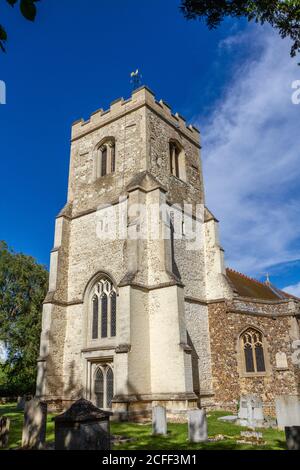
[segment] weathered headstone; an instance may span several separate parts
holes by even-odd
[[[47,411],[47,403],[35,398],[25,403],[24,414],[24,421],[22,437],[22,447],[27,448],[37,449],[41,449],[45,443],[46,433]]]
[[[278,427],[282,430],[284,427],[295,426],[300,426],[300,396],[296,395],[282,395],[276,397],[275,401],[276,407],[276,415]]]
[[[238,424],[242,426],[259,427],[263,426],[264,422],[264,417],[263,412],[262,401],[257,396],[253,395],[245,395],[247,396],[241,397],[239,410],[238,417]]]
[[[238,416],[239,420],[248,420],[248,402],[246,398],[245,397],[241,397],[240,402]]]
[[[102,410],[96,407],[90,402],[84,399],[79,399],[64,413],[59,415],[54,418],[55,424],[55,450],[110,450],[110,417],[113,413]]]
[[[189,441],[195,443],[204,442],[208,440],[207,420],[205,410],[201,409],[196,410],[190,410],[188,413],[188,433]]]
[[[17,408],[18,411],[24,411],[25,408],[26,398],[25,396],[21,396],[23,397],[18,397],[17,404],[16,408]]]
[[[8,446],[9,434],[10,424],[10,420],[8,417],[2,416],[4,417],[0,417],[0,448],[6,447]]]
[[[292,426],[290,427],[285,427],[285,429],[286,441],[288,450],[300,450],[300,426]]]
[[[152,431],[153,435],[166,435],[167,433],[167,425],[166,410],[164,407],[160,406],[154,406],[152,409]]]

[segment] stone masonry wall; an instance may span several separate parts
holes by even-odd
[[[208,311],[207,306],[189,302],[185,302],[185,317],[188,336],[188,343],[192,350],[192,364],[193,374],[194,390],[197,395],[206,394],[212,390],[211,352],[210,345],[210,337],[208,319]]]
[[[283,313],[288,311],[287,303],[277,304],[255,303],[244,301],[227,305],[223,302],[209,304],[209,322],[211,345],[211,354],[213,381],[214,399],[216,408],[230,409],[235,411],[240,396],[251,393],[258,394],[262,398],[267,413],[275,414],[274,401],[276,395],[285,394],[299,394],[300,382],[299,368],[293,365],[291,359],[293,334],[295,318],[291,316],[276,317],[271,315]],[[264,333],[267,347],[265,353],[267,371],[264,376],[244,376],[239,359],[239,337],[242,331],[249,326],[256,327]],[[277,352],[283,352],[287,355],[288,370],[280,370],[276,368],[276,357]],[[242,307],[254,310],[270,315],[270,318],[253,314],[248,314],[232,312],[233,308]]]

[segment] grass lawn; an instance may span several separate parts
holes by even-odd
[[[151,424],[115,423],[111,423],[111,432],[116,436],[121,436],[132,440],[115,444],[113,450],[137,450],[141,449],[150,450],[195,450],[199,449],[218,450],[232,450],[255,449],[282,450],[286,448],[284,432],[273,429],[258,430],[263,433],[263,438],[266,444],[262,446],[247,444],[240,444],[236,441],[241,439],[240,432],[248,429],[237,426],[230,423],[218,421],[218,417],[231,414],[223,411],[208,412],[208,423],[209,439],[222,434],[225,438],[223,440],[201,444],[192,444],[187,441],[187,424],[168,424],[168,432],[167,436],[151,436]],[[9,441],[9,449],[20,447],[23,421],[23,412],[17,411],[14,403],[13,404],[0,405],[0,415],[4,415],[9,417],[11,421]],[[54,424],[52,420],[53,415],[48,413],[47,424],[47,442],[54,442]]]

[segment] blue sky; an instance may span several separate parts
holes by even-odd
[[[53,241],[54,219],[66,200],[69,154],[70,125],[80,117],[86,118],[99,107],[107,108],[110,102],[121,96],[128,97],[131,91],[129,73],[138,67],[142,71],[143,82],[181,114],[201,128],[207,204],[220,220],[221,240],[226,252],[227,263],[234,268],[262,279],[267,270],[276,284],[300,295],[300,222],[299,160],[300,146],[299,117],[300,107],[291,103],[291,82],[300,78],[300,68],[289,58],[289,42],[280,40],[271,29],[248,25],[244,22],[227,21],[217,31],[211,32],[200,22],[186,21],[178,9],[179,1],[170,0],[145,2],[134,0],[99,1],[65,0],[58,2],[44,0],[38,3],[38,17],[34,24],[25,21],[18,12],[3,4],[1,8],[1,20],[10,36],[6,54],[0,54],[0,79],[7,83],[7,105],[0,105],[0,155],[1,161],[0,210],[0,237],[16,250],[33,255],[39,262],[47,264]]]

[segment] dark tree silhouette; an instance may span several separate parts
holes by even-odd
[[[7,3],[13,7],[17,4],[19,4],[20,10],[23,17],[30,21],[34,21],[37,12],[35,3],[39,1],[40,0],[6,0]],[[3,25],[0,24],[0,48],[4,53],[5,51],[5,44],[8,38],[7,33]]]
[[[218,27],[225,17],[246,18],[249,22],[254,21],[261,24],[268,23],[274,28],[278,30],[281,37],[284,38],[289,37],[293,42],[291,50],[291,56],[293,57],[300,52],[300,0],[204,0],[182,0],[181,9],[184,15],[187,19],[203,19],[206,23],[209,29],[214,29]]]

